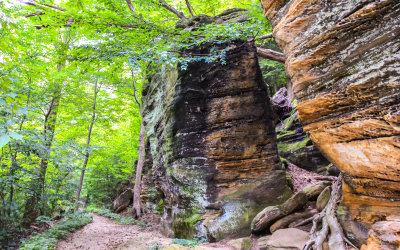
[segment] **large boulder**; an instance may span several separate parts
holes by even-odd
[[[206,237],[211,240],[218,240],[228,237],[241,237],[250,235],[250,222],[265,206],[282,204],[292,193],[286,182],[286,175],[277,153],[276,136],[272,120],[272,113],[266,89],[262,81],[254,43],[250,41],[238,41],[230,44],[207,45],[186,52],[196,54],[208,54],[213,49],[226,49],[225,65],[220,62],[209,63],[202,61],[191,62],[186,65],[177,65],[171,68],[164,67],[150,79],[143,92],[144,117],[149,147],[146,157],[152,157],[152,166],[151,170],[153,182],[160,193],[164,210],[162,221],[163,232],[171,237],[188,238],[195,236]]]
[[[291,214],[280,219],[274,223],[270,226],[270,232],[272,233],[278,230],[283,228],[290,227],[289,225],[293,224],[291,223],[296,223],[301,220],[302,221],[307,218],[309,218],[316,214],[317,212],[317,210],[313,209],[308,209],[304,211]]]
[[[257,233],[261,232],[267,229],[271,224],[277,220],[294,212],[301,209],[306,205],[307,201],[307,195],[304,191],[300,191],[291,197],[286,201],[282,204],[277,206],[270,206],[265,208],[259,213],[255,216],[251,224],[251,228],[252,232]]]
[[[322,211],[327,205],[331,197],[331,191],[332,191],[330,186],[328,186],[321,192],[317,199],[316,206],[316,207],[318,211]]]
[[[291,78],[295,95],[299,102],[298,106],[299,118],[314,144],[344,173],[343,194],[344,205],[348,208],[352,219],[360,222],[370,227],[375,221],[384,219],[387,215],[400,214],[400,58],[399,50],[400,42],[400,2],[396,0],[384,0],[372,1],[350,0],[327,1],[319,0],[305,1],[301,0],[287,1],[262,0],[265,15],[272,23],[275,40],[286,56],[285,68]]]
[[[257,247],[262,250],[279,249],[291,249],[295,250],[302,249],[305,245],[309,238],[309,234],[306,232],[299,229],[293,228],[288,228],[286,229],[280,229],[276,231],[270,236],[263,237],[259,239],[258,238]]]

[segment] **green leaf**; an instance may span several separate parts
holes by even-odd
[[[25,115],[28,115],[28,110],[25,108],[18,107],[18,113],[21,113]]]
[[[12,92],[10,93],[7,94],[7,95],[12,98],[14,98],[18,95]]]
[[[8,134],[13,138],[17,140],[23,140],[23,136],[17,133],[13,132],[9,132]]]
[[[0,135],[0,148],[1,148],[7,144],[10,140],[10,139],[9,135],[5,134],[4,133],[1,137]]]

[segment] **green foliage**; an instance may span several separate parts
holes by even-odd
[[[149,249],[150,250],[157,250],[161,249],[161,247],[162,245],[157,242],[156,242],[150,246]]]
[[[196,245],[207,242],[208,241],[204,238],[193,238],[192,240],[182,239],[173,239],[171,242],[171,244],[176,244],[184,246],[193,247]]]
[[[19,249],[24,250],[30,250],[30,249],[34,250],[38,249],[49,250],[54,249],[58,241],[62,239],[65,239],[69,232],[73,232],[91,222],[92,222],[92,216],[88,214],[84,211],[78,211],[68,215],[60,222],[56,224],[47,231],[43,233],[34,236],[23,242]]]
[[[37,222],[49,223],[49,218],[56,214],[62,214],[74,208],[76,191],[86,152],[86,144],[93,103],[93,85],[96,80],[100,87],[96,109],[96,116],[88,152],[90,156],[88,161],[81,195],[87,203],[99,206],[106,206],[111,204],[115,191],[120,184],[126,182],[134,172],[138,154],[138,139],[141,121],[140,110],[134,98],[134,84],[140,101],[144,83],[147,76],[154,73],[159,64],[180,65],[183,71],[191,61],[224,62],[227,48],[221,49],[221,44],[238,39],[244,39],[269,33],[271,28],[263,16],[259,0],[228,0],[224,1],[202,0],[189,0],[196,14],[216,15],[227,9],[235,7],[249,9],[247,22],[229,22],[221,24],[212,23],[193,29],[176,28],[178,18],[155,1],[141,0],[132,1],[135,13],[130,12],[125,0],[65,0],[55,1],[45,0],[37,1],[40,5],[26,5],[10,0],[0,1],[0,187],[0,242],[5,248],[14,244],[20,233],[32,223]],[[209,54],[193,55],[184,51],[204,44],[214,44]],[[265,68],[283,84],[280,64],[265,62]],[[184,2],[167,0],[169,4],[189,17],[189,13]],[[130,218],[118,218],[103,210],[105,216],[109,215],[121,223],[132,224]],[[189,224],[193,224],[199,219],[195,216],[189,219]],[[48,5],[56,5],[67,10],[63,12]],[[39,12],[46,14],[26,17],[26,15]],[[157,207],[162,211],[163,203]],[[33,215],[29,213],[30,209],[34,211]],[[147,225],[136,222],[143,227]]]
[[[100,215],[104,216],[118,223],[126,225],[133,224],[141,224],[137,222],[139,221],[134,220],[132,217],[125,217],[121,216],[118,214],[114,213],[107,209],[102,209],[94,207],[88,207],[86,210],[90,212],[96,213]]]

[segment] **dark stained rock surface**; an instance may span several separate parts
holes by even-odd
[[[292,194],[286,183],[286,175],[278,156],[271,110],[266,89],[262,82],[261,74],[258,64],[255,47],[252,42],[237,42],[229,45],[229,49],[226,53],[226,64],[201,62],[189,63],[187,70],[181,70],[179,66],[171,68],[162,68],[160,72],[152,76],[143,93],[144,116],[150,149],[147,157],[152,156],[152,177],[163,201],[164,213],[162,221],[164,233],[177,238],[191,238],[196,235],[208,237],[211,241],[229,237],[238,237],[250,235],[250,224],[255,215],[265,207],[282,203]],[[190,51],[191,53],[204,54],[210,53],[211,45]],[[220,49],[228,46],[219,44]]]
[[[271,102],[273,110],[275,114],[275,127],[277,135],[278,151],[279,155],[284,158],[293,163],[297,166],[306,170],[316,172],[323,174],[329,174],[327,168],[330,163],[321,153],[317,147],[312,142],[309,137],[305,132],[298,118],[297,105],[297,100],[291,101],[287,94],[287,90],[284,86],[274,95]]]
[[[116,213],[120,212],[126,208],[130,205],[133,199],[133,190],[130,188],[128,188],[119,195],[117,197],[113,202],[113,211]]]
[[[370,226],[376,221],[382,220],[388,215],[400,213],[400,42],[400,0],[350,0],[325,1],[319,0],[300,0],[286,1],[262,0],[265,15],[271,22],[275,39],[287,58],[285,67],[292,80],[294,93],[299,102],[298,106],[299,118],[311,139],[318,147],[345,175],[343,186],[343,202],[348,208],[352,219]]]

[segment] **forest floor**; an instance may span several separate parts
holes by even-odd
[[[172,240],[164,237],[159,233],[152,231],[141,230],[139,226],[135,225],[122,225],[102,216],[93,213],[93,222],[71,234],[64,240],[60,241],[57,245],[57,250],[73,250],[77,249],[84,250],[98,250],[115,249],[127,242],[133,238],[138,238],[147,239],[146,243],[147,249],[155,242],[168,244]]]
[[[146,214],[143,219],[147,228],[142,228],[137,225],[125,225],[119,224],[103,216],[93,213],[93,222],[71,234],[64,240],[60,241],[57,245],[57,250],[106,250],[110,249],[123,250],[147,250],[151,247],[156,245],[160,248],[153,248],[156,249],[181,250],[187,250],[189,247],[173,244],[172,239],[164,236],[160,233],[160,227],[158,215],[153,214]],[[292,178],[294,192],[298,192],[306,187],[315,185],[327,177],[301,169],[291,163],[288,168],[288,172]],[[241,249],[241,239],[232,240],[227,239],[216,243],[203,243],[191,248],[195,250],[237,249]],[[257,246],[257,239],[250,238],[253,242],[253,246]],[[129,212],[121,213],[122,216],[130,216]]]
[[[66,239],[58,242],[56,249],[59,250],[107,250],[111,249],[126,250],[147,250],[156,243],[160,246],[160,249],[187,249],[187,247],[180,246],[175,244],[171,244],[172,239],[164,236],[154,227],[150,227],[146,229],[142,229],[136,225],[122,225],[97,214],[93,214],[93,222],[69,235]],[[196,249],[237,249],[221,242],[219,243],[204,243],[197,246]]]

